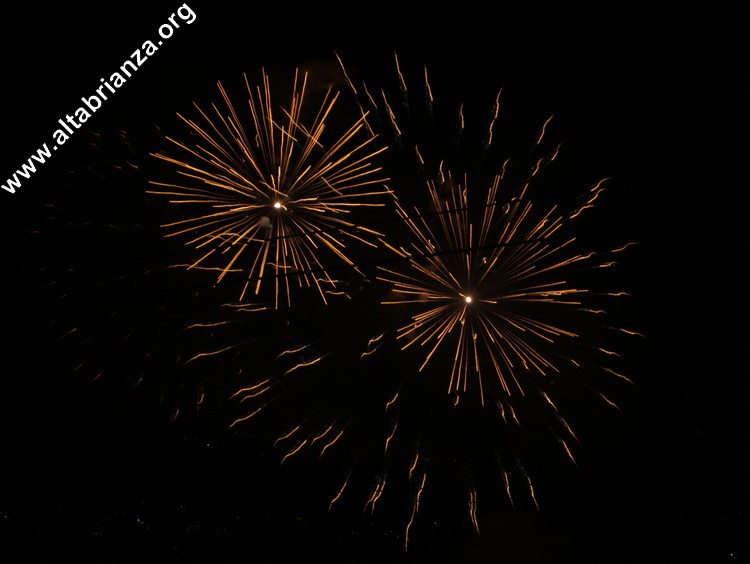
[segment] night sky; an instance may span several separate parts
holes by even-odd
[[[743,133],[737,118],[738,70],[732,14],[689,13],[657,15],[638,10],[555,8],[464,2],[447,11],[423,5],[265,6],[189,2],[197,19],[180,27],[13,195],[0,189],[0,317],[3,361],[0,376],[0,544],[3,563],[69,557],[81,562],[131,561],[149,555],[162,562],[285,562],[300,558],[325,562],[556,563],[741,562],[748,558],[746,376],[741,260],[747,249],[741,200],[745,180],[726,177],[744,166],[732,153]],[[256,81],[263,69],[276,78],[292,76],[296,67],[308,69],[314,85],[340,79],[335,52],[353,74],[375,88],[395,85],[395,51],[408,84],[419,83],[426,64],[438,110],[462,100],[467,121],[485,121],[497,91],[503,89],[496,144],[510,155],[522,154],[543,122],[555,114],[548,136],[563,145],[555,178],[572,191],[608,176],[608,189],[578,236],[587,244],[641,243],[622,256],[614,281],[633,296],[613,313],[619,322],[645,335],[620,350],[632,386],[611,388],[620,412],[570,398],[580,442],[575,466],[532,433],[520,448],[533,476],[539,510],[521,489],[513,502],[478,487],[479,535],[468,518],[465,475],[450,452],[438,461],[404,553],[404,527],[411,509],[409,494],[395,487],[373,513],[363,511],[369,490],[367,454],[383,392],[348,363],[356,342],[365,335],[381,290],[369,280],[351,286],[352,303],[322,307],[314,295],[302,296],[291,311],[263,312],[240,325],[253,342],[239,358],[186,364],[186,360],[238,336],[185,330],[188,325],[226,318],[224,303],[237,299],[238,285],[216,284],[214,274],[173,267],[195,258],[180,239],[166,238],[161,225],[174,218],[167,200],[146,193],[147,182],[163,171],[148,153],[164,149],[164,135],[186,135],[175,115],[218,100],[217,80],[241,97],[243,72]],[[2,183],[59,129],[58,120],[74,110],[147,39],[158,39],[157,30],[181,4],[162,2],[148,6],[67,4],[44,10],[37,4],[10,8],[0,21],[0,46],[4,55],[0,116],[3,127],[0,179]],[[227,431],[241,408],[226,398],[244,382],[235,369],[271,371],[272,353],[312,334],[337,355],[260,426]],[[364,479],[334,512],[327,505],[350,464],[347,456],[299,456],[280,466],[279,431],[305,415],[306,402],[322,396],[360,416],[346,448],[362,461]],[[425,407],[440,394],[403,404],[427,412],[428,437],[452,430],[443,412]],[[471,455],[478,486],[492,473],[482,453]],[[477,440],[481,445],[482,417],[476,416]],[[393,362],[382,377],[405,369]]]

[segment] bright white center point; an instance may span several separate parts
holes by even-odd
[[[281,209],[282,205],[280,202],[275,202],[273,205],[274,208],[277,209]]]
[[[472,302],[472,298],[471,296],[467,296],[466,295],[465,300],[467,304]]]

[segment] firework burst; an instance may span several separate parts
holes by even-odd
[[[418,533],[417,515],[428,510],[433,499],[449,497],[443,486],[458,479],[467,493],[461,501],[470,526],[479,531],[485,492],[516,505],[516,489],[524,490],[533,506],[538,504],[532,477],[540,467],[527,457],[551,441],[556,462],[561,456],[572,469],[577,463],[576,416],[569,416],[570,399],[583,389],[603,401],[598,405],[615,407],[613,387],[630,381],[617,366],[616,338],[636,334],[607,322],[607,302],[627,294],[607,290],[615,257],[630,245],[589,245],[580,229],[573,230],[601,198],[608,180],[596,181],[581,196],[546,191],[545,172],[558,158],[560,147],[545,147],[550,120],[545,121],[532,144],[532,156],[519,171],[510,160],[495,160],[493,135],[499,116],[499,96],[493,100],[489,124],[479,135],[465,136],[462,106],[440,145],[450,150],[450,160],[410,126],[418,121],[432,131],[433,98],[426,74],[420,114],[409,106],[410,93],[398,67],[398,104],[383,92],[379,101],[346,78],[362,108],[361,120],[373,141],[393,149],[386,156],[400,163],[399,171],[391,167],[395,221],[381,223],[387,234],[376,237],[375,267],[369,282],[318,290],[327,299],[283,312],[283,339],[272,338],[258,314],[278,319],[277,308],[238,302],[227,319],[194,327],[214,333],[213,345],[189,360],[196,365],[220,357],[222,370],[236,360],[234,399],[242,412],[228,423],[235,432],[251,424],[269,434],[285,469],[305,460],[345,473],[328,488],[327,508],[335,512],[357,497],[367,515],[393,503],[402,510],[405,548]]]
[[[325,289],[336,288],[336,282],[330,275],[332,259],[356,270],[355,262],[349,255],[348,242],[372,246],[379,233],[356,223],[352,215],[361,209],[384,206],[382,198],[390,193],[373,161],[381,151],[374,148],[374,139],[363,135],[364,115],[329,143],[327,132],[338,96],[330,86],[309,120],[307,108],[307,74],[296,72],[289,107],[278,110],[272,98],[269,76],[264,72],[261,86],[254,90],[245,75],[250,120],[245,120],[220,82],[219,89],[224,104],[222,108],[214,104],[208,112],[195,105],[200,117],[198,121],[179,115],[196,139],[194,143],[167,138],[183,156],[155,154],[156,158],[176,168],[179,180],[172,182],[151,182],[153,194],[167,195],[172,203],[189,208],[193,212],[186,218],[167,224],[171,236],[188,236],[188,244],[204,253],[189,267],[217,270],[219,282],[231,273],[242,273],[244,280],[240,301],[249,291],[257,295],[269,278],[273,280],[275,306],[291,304],[292,287],[313,287],[325,301]],[[218,266],[210,262],[219,259]]]
[[[390,247],[402,261],[402,269],[381,268],[379,279],[392,285],[394,299],[383,301],[385,305],[412,304],[420,309],[397,332],[404,348],[423,347],[428,351],[419,370],[424,371],[437,352],[448,345],[454,349],[447,392],[458,397],[468,391],[470,378],[474,375],[481,405],[485,403],[484,388],[491,385],[482,367],[489,359],[489,373],[507,396],[524,391],[517,375],[519,371],[545,376],[561,369],[543,349],[558,348],[560,339],[580,339],[575,330],[547,319],[559,317],[555,312],[544,313],[546,309],[564,308],[582,311],[590,289],[572,285],[568,278],[573,268],[592,262],[597,269],[613,265],[613,261],[597,262],[601,253],[570,253],[576,237],[559,235],[566,221],[575,217],[579,211],[565,213],[554,207],[537,214],[533,201],[527,198],[528,182],[518,195],[506,201],[498,197],[503,178],[502,173],[494,177],[483,204],[470,208],[467,180],[455,181],[449,175],[442,197],[434,181],[427,182],[432,210],[429,214],[409,213],[399,204],[396,209],[415,239],[405,248]],[[589,207],[602,191],[604,181],[599,181],[590,191],[581,208]],[[475,224],[470,217],[478,207],[481,216]],[[534,169],[532,177],[546,164],[540,161]],[[624,251],[624,246],[610,252]]]
[[[433,93],[425,70],[423,90],[412,97],[397,61],[397,104],[382,89],[377,97],[363,84],[359,89],[347,75],[348,82],[370,127],[403,155],[407,177],[394,179],[395,207],[403,230],[379,241],[394,254],[377,268],[377,280],[390,289],[381,303],[393,312],[395,322],[379,336],[392,335],[402,357],[398,367],[405,381],[386,403],[386,413],[400,413],[384,435],[385,452],[398,448],[397,431],[410,432],[402,417],[415,402],[435,401],[432,408],[420,408],[424,416],[416,437],[400,440],[411,452],[407,469],[412,496],[412,510],[406,531],[406,540],[423,499],[428,469],[439,456],[455,461],[464,457],[464,479],[469,493],[466,501],[472,526],[479,530],[477,488],[470,472],[466,445],[473,444],[493,459],[495,486],[513,502],[512,483],[524,485],[535,506],[538,502],[532,481],[516,451],[529,451],[528,441],[538,442],[538,430],[559,446],[564,456],[575,465],[578,437],[559,406],[582,389],[600,399],[602,405],[618,409],[609,392],[613,382],[632,383],[618,366],[617,340],[639,334],[608,322],[607,307],[628,293],[607,289],[608,280],[601,275],[617,265],[616,257],[634,243],[617,244],[605,249],[583,242],[580,220],[598,203],[609,179],[596,180],[583,194],[572,196],[549,189],[543,173],[560,155],[560,146],[545,147],[552,118],[545,120],[532,144],[530,158],[520,172],[510,159],[496,159],[495,132],[499,119],[500,94],[494,99],[486,128],[468,138],[462,104],[449,124],[450,131],[438,145],[430,135],[436,128]],[[385,482],[375,485],[371,504],[381,498]],[[402,201],[425,199],[426,203],[411,207]],[[411,359],[417,361],[410,376],[408,368]],[[463,436],[457,445],[449,436]],[[413,99],[420,101],[418,110],[411,106]],[[415,123],[428,132],[415,131]],[[455,424],[446,430],[445,421]]]

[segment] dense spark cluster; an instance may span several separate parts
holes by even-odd
[[[188,243],[204,253],[189,267],[219,270],[219,282],[232,272],[241,272],[245,282],[239,299],[243,300],[250,289],[257,296],[263,285],[273,279],[275,305],[291,305],[292,287],[314,287],[325,300],[325,288],[336,288],[336,282],[330,273],[332,258],[356,270],[356,264],[348,254],[347,243],[354,242],[374,246],[373,238],[382,234],[354,222],[351,214],[361,208],[384,206],[388,190],[374,161],[381,150],[374,149],[374,140],[363,135],[364,115],[330,142],[326,130],[339,95],[330,87],[310,119],[307,107],[307,74],[296,73],[289,107],[278,109],[272,97],[269,75],[263,72],[261,86],[254,91],[245,75],[250,117],[248,121],[234,104],[222,84],[218,84],[224,106],[212,105],[212,111],[205,112],[195,103],[201,122],[179,115],[197,140],[190,142],[167,138],[183,156],[153,155],[177,169],[179,180],[171,182],[153,181],[151,193],[168,196],[172,203],[189,208],[190,215],[166,225],[172,236],[189,236]],[[218,258],[218,266],[208,264]]]
[[[470,373],[476,376],[480,402],[484,405],[485,370],[483,356],[489,360],[487,372],[499,383],[505,396],[523,391],[517,373],[530,372],[543,376],[551,371],[559,372],[557,365],[542,349],[562,339],[579,339],[574,328],[567,328],[545,318],[555,319],[554,311],[547,316],[539,306],[581,308],[590,290],[572,285],[565,279],[570,269],[598,259],[600,254],[567,252],[575,237],[561,238],[559,233],[567,221],[578,213],[565,214],[553,207],[534,220],[535,205],[526,195],[527,183],[518,195],[505,202],[498,195],[503,177],[501,173],[494,178],[483,203],[478,225],[472,221],[467,180],[455,181],[449,176],[441,194],[434,182],[427,182],[433,211],[426,215],[416,212],[411,215],[399,204],[397,211],[415,239],[406,247],[390,248],[403,260],[399,269],[381,267],[379,279],[392,285],[394,298],[382,302],[388,305],[414,304],[420,311],[398,330],[398,339],[405,341],[404,349],[415,346],[426,347],[428,351],[419,370],[423,372],[438,350],[450,346],[455,347],[447,392],[458,397],[468,390]],[[592,188],[583,206],[589,207],[603,189],[601,180]],[[627,247],[621,247],[610,252],[620,252]],[[541,169],[541,161],[532,174]]]

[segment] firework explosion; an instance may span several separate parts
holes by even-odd
[[[628,384],[631,380],[614,367],[620,358],[612,342],[638,333],[606,323],[606,302],[628,294],[607,290],[599,275],[617,265],[613,258],[631,244],[590,251],[570,228],[599,200],[607,180],[597,181],[579,197],[556,199],[542,190],[545,169],[559,157],[559,146],[544,149],[548,119],[533,142],[531,165],[517,175],[510,159],[494,159],[493,134],[499,114],[499,95],[494,101],[487,126],[476,141],[465,141],[463,106],[452,120],[446,157],[431,137],[411,130],[418,121],[434,132],[432,91],[425,72],[419,112],[414,109],[397,61],[399,104],[392,104],[383,89],[378,103],[364,84],[358,89],[341,64],[362,116],[326,154],[339,158],[316,160],[306,168],[332,104],[324,106],[310,129],[301,127],[300,107],[305,86],[298,87],[284,126],[272,119],[268,79],[250,102],[257,142],[250,143],[224,89],[220,91],[231,113],[212,124],[209,132],[185,119],[209,148],[171,141],[191,155],[189,162],[161,156],[197,185],[162,184],[175,202],[208,204],[214,211],[173,224],[177,234],[197,230],[193,245],[212,247],[196,266],[215,252],[231,254],[220,278],[232,269],[247,246],[255,249],[242,296],[253,282],[257,295],[267,267],[275,270],[274,306],[243,301],[227,307],[228,316],[189,327],[209,332],[206,348],[186,361],[193,366],[218,359],[238,385],[232,396],[243,412],[228,424],[235,432],[252,423],[272,432],[271,443],[282,450],[281,465],[310,455],[318,463],[332,457],[348,469],[330,492],[329,511],[339,506],[347,495],[364,494],[364,509],[371,514],[391,490],[410,499],[403,544],[407,547],[431,482],[457,478],[465,484],[469,523],[479,532],[478,481],[513,502],[516,484],[526,490],[535,507],[538,499],[519,451],[528,452],[542,433],[575,465],[578,439],[556,396],[584,390],[616,409],[610,394],[599,390],[603,377]],[[334,233],[368,243],[376,268],[371,278],[356,283],[333,281],[317,250],[325,247],[361,275],[360,265],[347,256]],[[374,199],[388,193],[397,215],[381,233],[343,219],[350,208],[375,206]],[[317,289],[323,303],[279,316],[279,301],[290,303],[291,272],[302,282]],[[410,171],[402,178],[392,169],[394,193],[382,188],[369,161],[387,148]],[[341,147],[362,129],[370,136],[348,153]],[[490,467],[489,478],[475,479],[472,466]],[[427,202],[413,208],[403,202],[408,199]],[[461,167],[467,160],[487,167]],[[372,322],[385,324],[372,333]],[[272,337],[269,326],[282,333]]]
[[[431,396],[415,391],[442,388],[445,408],[425,417],[433,423],[453,410],[456,424],[448,433],[465,434],[467,442],[478,433],[472,411],[495,414],[481,423],[501,429],[481,447],[495,452],[498,481],[512,503],[511,473],[524,485],[537,506],[532,480],[509,444],[508,429],[544,428],[568,459],[576,464],[573,445],[579,440],[558,406],[555,393],[566,387],[595,395],[605,406],[618,407],[599,387],[605,379],[631,384],[630,378],[614,368],[620,357],[612,345],[620,338],[640,335],[606,321],[608,303],[629,294],[606,289],[600,273],[616,267],[616,256],[635,243],[624,243],[605,250],[592,250],[581,244],[572,228],[600,197],[608,179],[599,180],[582,194],[568,200],[543,193],[543,173],[560,154],[560,145],[544,150],[544,143],[551,117],[544,122],[532,145],[530,167],[513,176],[511,159],[493,160],[493,136],[499,114],[500,94],[495,98],[486,128],[473,146],[475,154],[467,159],[463,105],[459,106],[443,153],[431,137],[414,131],[414,123],[421,123],[428,132],[435,130],[434,101],[426,70],[421,91],[416,94],[422,111],[412,108],[410,93],[396,58],[399,103],[391,103],[384,90],[378,103],[364,83],[360,89],[347,79],[372,132],[391,138],[391,145],[410,161],[417,177],[394,179],[396,209],[403,231],[379,242],[393,253],[393,266],[379,265],[377,279],[390,290],[380,303],[408,319],[378,335],[379,346],[386,335],[393,335],[405,363],[416,358],[415,373],[403,376],[422,401]],[[436,443],[447,442],[433,434],[427,442],[422,431],[412,444],[408,474],[412,495],[412,514],[407,526],[406,542],[425,487],[428,466],[421,462],[434,456]],[[386,412],[406,410],[410,405],[405,384],[386,402]],[[477,491],[468,477],[468,505],[471,524],[478,532]],[[398,199],[402,194],[413,199],[415,186],[427,195],[427,204],[410,211]],[[383,439],[385,452],[393,448],[398,424],[397,416]],[[370,504],[381,497],[385,480],[374,488]],[[419,446],[423,443],[432,443],[432,452]],[[416,383],[420,375],[432,382]],[[450,166],[463,170],[455,175]]]
[[[483,203],[478,229],[470,218],[469,191],[465,180],[461,183],[449,177],[441,192],[432,180],[427,183],[433,211],[429,215],[409,214],[398,204],[397,211],[415,239],[406,249],[390,246],[406,267],[399,270],[382,267],[379,279],[392,285],[395,300],[383,304],[416,304],[421,311],[413,315],[410,322],[398,329],[398,339],[405,341],[404,349],[415,346],[427,347],[428,351],[419,371],[424,371],[435,353],[455,340],[455,347],[447,392],[458,397],[468,390],[470,374],[475,374],[481,405],[485,404],[484,388],[490,384],[483,379],[484,354],[490,362],[491,373],[507,397],[524,390],[515,372],[535,373],[541,376],[561,370],[534,343],[553,345],[561,339],[577,339],[581,336],[561,326],[546,322],[539,306],[583,308],[589,289],[570,286],[565,277],[569,268],[599,259],[600,253],[570,254],[567,249],[576,239],[560,239],[559,234],[566,221],[580,213],[563,214],[554,207],[544,212],[540,219],[534,219],[535,205],[526,196],[527,182],[518,196],[506,201],[500,200],[498,194],[503,178],[502,173],[494,178]],[[602,190],[603,181],[593,186],[583,207],[591,206]],[[596,268],[612,267],[613,261],[595,263]],[[532,179],[544,164],[540,161],[532,174]],[[619,253],[628,246],[610,251]],[[602,349],[602,353],[615,354]]]
[[[277,110],[272,99],[269,76],[263,72],[262,85],[254,92],[245,75],[250,114],[251,130],[221,84],[219,88],[225,107],[212,106],[213,112],[205,112],[196,105],[203,124],[179,115],[199,141],[193,144],[167,138],[185,156],[177,157],[160,154],[153,155],[177,169],[180,180],[176,182],[150,182],[155,187],[151,193],[169,196],[170,202],[196,210],[189,217],[166,225],[172,236],[190,236],[188,243],[205,253],[189,267],[219,270],[219,282],[231,272],[242,272],[245,280],[240,301],[250,289],[257,296],[268,277],[273,279],[275,306],[291,304],[292,287],[314,287],[325,301],[325,289],[335,289],[336,281],[330,276],[330,257],[337,259],[356,270],[355,262],[349,257],[346,243],[354,241],[373,246],[372,239],[382,234],[352,222],[352,213],[360,209],[385,205],[377,198],[389,194],[379,169],[372,163],[380,151],[374,148],[373,138],[362,137],[364,115],[328,145],[324,133],[339,95],[329,87],[312,120],[306,121],[307,74],[296,73],[289,108]],[[222,261],[220,266],[205,266],[216,256]],[[324,259],[323,250],[331,253]]]

